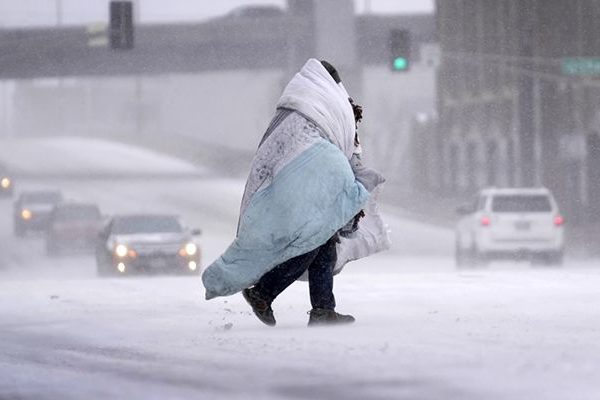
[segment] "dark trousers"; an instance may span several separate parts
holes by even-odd
[[[286,261],[265,274],[254,287],[265,300],[271,302],[282,292],[308,270],[309,287],[312,308],[335,309],[335,299],[333,293],[333,271],[337,258],[336,247],[337,239],[335,236],[326,243],[314,250]]]

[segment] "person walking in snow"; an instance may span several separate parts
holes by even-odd
[[[221,257],[207,267],[202,276],[207,299],[242,292],[257,317],[265,324],[272,326],[276,323],[271,305],[278,295],[307,271],[312,308],[308,325],[354,322],[353,316],[336,313],[332,277],[348,262],[387,248],[389,243],[386,230],[376,208],[376,193],[384,179],[376,172],[361,165],[355,122],[361,118],[361,108],[353,104],[334,67],[327,62],[310,59],[288,84],[278,102],[276,112],[256,152],[242,201],[237,237]],[[364,215],[363,223],[358,221]]]

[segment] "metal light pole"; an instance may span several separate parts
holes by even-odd
[[[135,120],[136,128],[136,134],[139,136],[142,132],[143,128],[142,101],[142,76],[138,73],[135,77],[135,92],[136,122]],[[134,27],[139,26],[140,18],[140,0],[133,0],[132,4],[133,10],[133,21]]]
[[[63,80],[59,75],[57,82],[58,100],[58,108],[57,112],[59,125],[57,130],[64,133],[65,129],[64,103],[64,95]],[[60,27],[63,23],[63,5],[62,0],[55,0],[56,18],[56,28]]]
[[[56,0],[55,4],[56,12],[56,26],[61,26],[63,21],[62,22],[63,17],[63,13],[62,0]]]
[[[2,107],[2,124],[0,125],[0,129],[3,131],[1,136],[8,136],[9,125],[8,120],[8,107],[7,84],[6,79],[0,82],[2,90],[0,93],[1,95],[0,103]]]

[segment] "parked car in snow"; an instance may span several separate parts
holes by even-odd
[[[46,231],[48,224],[48,219],[51,212],[55,205],[62,201],[63,197],[60,191],[56,190],[33,190],[21,192],[14,204],[13,218],[14,222],[14,231],[15,235],[21,237],[30,231]]]
[[[48,255],[55,255],[61,253],[69,253],[85,251],[93,252],[97,236],[102,226],[102,216],[99,207],[94,204],[71,202],[56,204],[49,216],[46,240],[46,249]]]
[[[193,237],[200,234],[200,230],[190,230],[183,225],[177,216],[156,214],[142,214],[140,215],[128,215],[114,216],[101,231],[98,237],[96,248],[97,275],[103,276],[111,274],[160,273],[193,274],[199,273],[200,267],[200,250]]]
[[[551,265],[562,265],[564,248],[564,219],[560,212],[556,202],[550,191],[544,188],[489,188],[481,191],[471,204],[461,207],[456,211],[463,216],[459,221],[456,228],[456,265],[460,267],[483,265],[491,260],[505,258],[527,258],[533,261]]]
[[[6,166],[0,163],[0,197],[12,196],[14,189],[14,183],[12,175]]]

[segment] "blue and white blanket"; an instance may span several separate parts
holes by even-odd
[[[278,108],[293,110],[265,139],[255,155],[242,202],[237,237],[224,253],[204,271],[202,278],[206,291],[206,299],[233,294],[253,285],[267,272],[282,262],[310,251],[322,245],[362,209],[367,209],[367,223],[359,230],[357,238],[343,240],[338,251],[338,272],[347,261],[365,256],[388,247],[387,233],[365,186],[376,186],[384,179],[379,179],[375,185],[359,182],[350,163],[355,149],[354,141],[355,127],[353,112],[345,88],[334,81],[319,61],[311,59],[289,83],[278,103]]]

